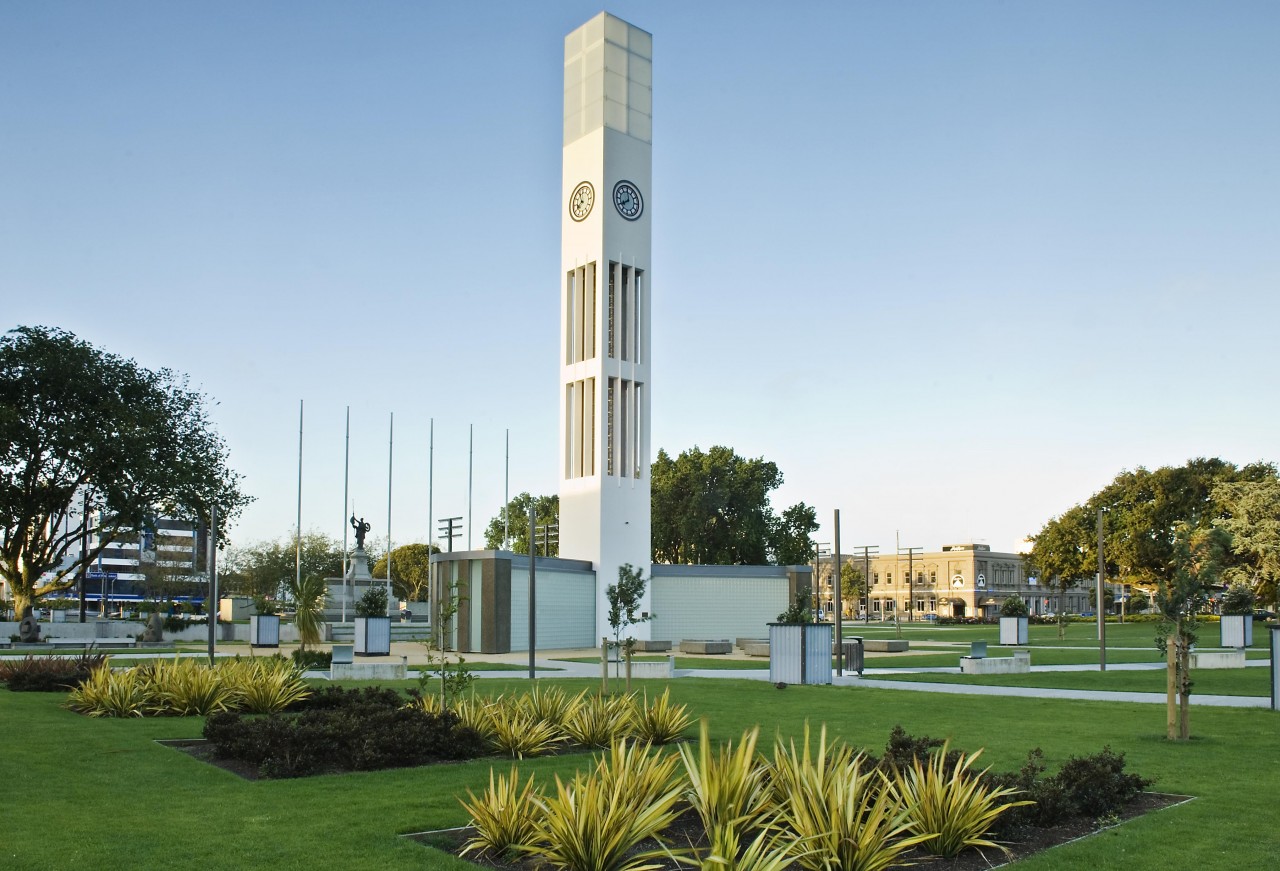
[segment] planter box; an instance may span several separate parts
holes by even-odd
[[[834,626],[830,623],[796,624],[769,623],[770,682],[818,685],[832,683],[833,666],[831,653]]]
[[[1028,643],[1028,633],[1029,617],[999,617],[1000,639],[1000,645],[1024,645]]]
[[[1252,645],[1253,625],[1252,615],[1225,615],[1220,618],[1221,647],[1238,648],[1245,648]]]
[[[385,656],[389,655],[391,629],[390,617],[355,617],[354,622],[354,638],[355,656]]]
[[[252,615],[250,619],[250,642],[252,647],[259,648],[278,648],[280,640],[280,619],[278,615]]]

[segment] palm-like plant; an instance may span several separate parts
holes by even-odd
[[[295,621],[299,634],[302,649],[306,650],[308,646],[318,644],[322,638],[323,614],[328,592],[327,586],[321,577],[314,575],[309,575],[299,580],[296,576],[288,582],[287,587],[295,607]]]
[[[929,852],[949,859],[968,847],[992,847],[1007,852],[1006,848],[985,837],[998,817],[1010,808],[1029,805],[1030,801],[1000,802],[1018,791],[1012,788],[996,788],[987,784],[982,776],[986,771],[973,775],[968,771],[983,751],[962,757],[949,772],[946,762],[948,744],[944,744],[940,751],[932,754],[923,763],[918,756],[909,769],[896,775],[895,786],[906,808],[908,828]]]

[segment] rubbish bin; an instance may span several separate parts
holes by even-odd
[[[842,643],[843,667],[846,672],[856,672],[859,676],[864,672],[864,654],[863,637],[856,637],[846,638]]]

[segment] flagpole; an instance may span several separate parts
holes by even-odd
[[[469,552],[472,548],[472,499],[473,465],[474,423],[469,426],[469,452],[468,475],[467,514],[468,529],[467,532],[467,549]]]
[[[388,480],[387,523],[387,581],[386,583],[388,616],[391,612],[392,541],[392,480],[393,456],[394,412],[390,412],[389,429]]]
[[[348,563],[348,531],[349,526],[346,513],[349,499],[349,455],[350,433],[350,409],[349,404],[346,408],[346,430],[344,456],[344,509],[341,521],[343,530],[343,549],[342,572],[341,622],[346,623],[347,585]]]
[[[508,549],[509,529],[509,461],[510,457],[509,442],[509,428],[506,429],[506,449],[504,479],[504,506],[503,511],[504,525],[503,548],[504,550]]]
[[[295,584],[300,588],[301,572],[301,527],[302,493],[303,445],[303,425],[304,401],[300,399],[299,414],[298,469],[297,507],[296,522],[295,559]]]

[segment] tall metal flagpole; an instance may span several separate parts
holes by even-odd
[[[208,587],[206,612],[208,623],[208,654],[210,666],[214,664],[215,656],[217,627],[219,611],[216,566],[217,512],[216,503],[210,506],[210,521],[207,537],[206,552],[206,567],[208,575]]]
[[[531,502],[529,510],[528,522],[530,547],[529,552],[528,603],[528,629],[529,643],[528,666],[528,678],[533,681],[536,677],[535,657],[536,653],[536,577],[535,573],[536,549],[533,545],[536,519],[536,506]]]
[[[834,509],[834,566],[833,585],[834,589],[836,657],[837,675],[842,676],[847,663],[844,662],[843,654],[844,648],[842,631],[843,633],[842,611],[843,607],[841,585],[842,562],[840,536],[840,514],[839,509]]]
[[[388,472],[387,530],[387,579],[386,583],[388,616],[391,612],[392,543],[392,479],[393,455],[394,413],[390,412],[389,437]]]
[[[303,449],[303,415],[304,407],[303,400],[300,400],[298,458],[298,483],[296,536],[295,547],[296,577],[296,585],[300,588],[301,574],[301,521],[302,499],[302,471]]]
[[[430,546],[432,535],[432,531],[434,522],[433,517],[433,468],[434,446],[434,418],[429,418],[429,449],[428,472],[428,537]]]
[[[468,475],[467,514],[468,529],[467,530],[467,549],[469,552],[472,548],[472,495],[473,473],[473,443],[474,426],[472,423],[469,427],[469,452]]]
[[[346,431],[344,455],[344,506],[343,515],[341,519],[343,534],[342,589],[341,622],[346,623],[347,585],[348,563],[348,527],[347,512],[349,497],[349,455],[350,433],[350,409],[349,404],[346,408]]]
[[[508,549],[509,533],[509,460],[510,456],[509,447],[509,427],[506,431],[505,465],[504,478],[504,506],[503,510],[504,526],[503,547],[504,551]]]

